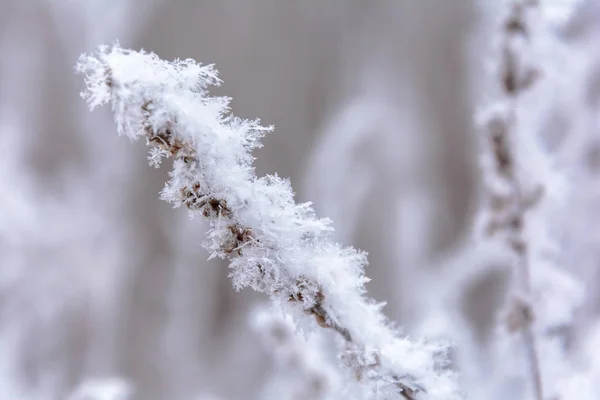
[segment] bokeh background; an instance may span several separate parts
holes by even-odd
[[[300,201],[311,200],[320,215],[333,218],[339,240],[369,252],[369,294],[387,304],[384,311],[410,334],[423,335],[430,307],[465,323],[469,346],[484,354],[506,286],[508,271],[502,268],[502,257],[481,257],[467,249],[482,190],[478,136],[473,116],[495,91],[489,75],[501,2],[485,0],[328,0],[283,1],[267,0],[0,0],[0,400],[64,400],[84,382],[97,381],[106,386],[130,385],[135,400],[190,400],[212,395],[225,399],[253,399],[273,366],[247,320],[251,309],[266,299],[248,291],[234,292],[227,278],[227,263],[208,259],[201,245],[207,226],[157,199],[168,170],[147,167],[144,144],[117,137],[108,108],[90,112],[79,95],[84,81],[73,72],[78,55],[118,39],[123,47],[151,50],[166,59],[189,58],[216,65],[224,84],[213,93],[231,96],[234,114],[276,125],[256,154],[258,174],[275,173],[290,178]],[[549,104],[544,130],[556,146],[569,134],[578,140],[556,157],[576,170],[578,190],[566,228],[566,265],[588,286],[588,300],[578,320],[581,326],[590,326],[597,312],[598,230],[592,223],[600,208],[597,186],[597,110],[599,93],[597,36],[600,8],[597,1],[555,1],[546,8],[558,38],[588,58],[567,60],[583,66],[564,85],[568,90]],[[441,294],[444,281],[458,285],[446,301]],[[481,268],[481,272],[454,282],[448,276]]]

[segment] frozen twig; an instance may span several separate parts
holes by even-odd
[[[529,59],[528,47],[531,43],[531,32],[528,17],[536,11],[538,3],[532,0],[524,1],[515,0],[510,2],[510,9],[502,26],[502,38],[499,70],[500,86],[503,98],[498,108],[492,112],[486,122],[486,133],[489,137],[489,147],[494,166],[489,172],[488,205],[490,217],[486,229],[489,235],[502,234],[517,257],[518,264],[512,296],[507,303],[505,323],[509,332],[521,332],[524,340],[536,400],[543,400],[543,392],[539,358],[535,337],[531,327],[535,316],[531,302],[532,297],[529,246],[524,230],[526,215],[529,209],[536,205],[543,194],[542,186],[527,187],[523,181],[515,147],[518,142],[518,111],[520,97],[534,85],[540,76],[540,69]]]
[[[251,150],[260,146],[260,138],[272,128],[262,127],[257,120],[249,121],[231,116],[228,106],[228,99],[208,96],[207,87],[221,83],[213,66],[202,66],[191,60],[167,62],[152,54],[113,47],[101,47],[95,55],[82,55],[77,66],[78,71],[84,73],[87,89],[84,95],[91,108],[111,102],[118,131],[133,139],[144,138],[151,148],[151,162],[157,166],[164,157],[173,158],[173,169],[160,197],[176,206],[186,206],[192,214],[205,216],[211,226],[205,246],[213,256],[230,260],[231,278],[236,289],[247,287],[266,293],[278,304],[293,315],[307,317],[321,327],[337,332],[340,338],[340,355],[359,380],[370,388],[372,394],[404,399],[453,400],[461,397],[454,375],[447,367],[446,344],[408,340],[400,335],[382,314],[380,305],[366,297],[364,284],[368,281],[363,271],[366,264],[366,255],[350,247],[343,247],[333,242],[330,220],[316,218],[310,203],[296,204],[289,182],[276,176],[257,177],[252,166]]]

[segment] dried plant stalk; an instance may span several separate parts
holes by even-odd
[[[213,66],[202,66],[191,60],[164,62],[155,55],[115,47],[103,47],[94,55],[81,57],[77,69],[86,74],[87,91],[83,94],[92,108],[107,103],[111,103],[119,133],[134,139],[145,138],[150,148],[150,163],[157,167],[165,156],[173,159],[173,171],[160,197],[174,205],[187,207],[193,215],[201,215],[209,221],[211,227],[205,247],[211,252],[211,256],[229,259],[233,284],[236,289],[248,287],[268,294],[276,304],[297,317],[337,333],[340,339],[340,357],[375,397],[430,400],[452,400],[461,398],[454,374],[447,368],[446,343],[414,342],[402,337],[381,313],[381,307],[366,296],[364,268],[366,264],[366,254],[333,242],[329,219],[317,219],[310,203],[296,205],[289,182],[276,176],[257,177],[252,166],[251,150],[260,146],[260,138],[271,129],[260,126],[259,121],[248,121],[233,117],[228,109],[228,99],[210,97],[205,88],[220,83]]]
[[[521,332],[527,353],[536,400],[543,400],[543,391],[539,357],[534,334],[531,327],[535,317],[531,301],[530,255],[527,241],[524,235],[525,218],[529,209],[537,204],[543,194],[542,187],[524,187],[520,178],[515,148],[518,123],[517,112],[519,98],[536,83],[541,71],[528,60],[526,51],[531,39],[531,30],[526,17],[538,9],[538,1],[522,1],[516,0],[510,3],[510,10],[502,26],[502,39],[499,70],[500,86],[504,99],[498,112],[493,113],[486,123],[490,152],[494,161],[492,180],[502,184],[491,186],[488,194],[490,217],[486,230],[488,235],[502,234],[506,237],[509,246],[518,258],[514,292],[506,305],[505,325],[509,332]]]

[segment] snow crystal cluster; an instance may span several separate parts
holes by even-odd
[[[192,60],[163,61],[154,54],[123,49],[117,46],[101,47],[97,53],[80,57],[77,70],[85,75],[87,89],[83,94],[91,108],[110,103],[119,134],[135,139],[143,138],[151,148],[149,162],[157,167],[164,158],[172,158],[173,169],[160,197],[177,207],[184,206],[192,213],[208,219],[210,228],[205,246],[212,256],[230,260],[230,276],[236,289],[247,287],[268,294],[276,304],[306,329],[319,326],[337,334],[339,345],[339,359],[368,391],[370,397],[433,400],[449,400],[461,398],[453,372],[449,370],[446,357],[447,343],[414,341],[401,336],[381,312],[381,305],[366,297],[364,269],[367,263],[366,254],[333,242],[331,221],[317,218],[310,203],[296,204],[290,182],[275,175],[256,177],[251,151],[261,146],[261,137],[273,128],[261,126],[258,120],[244,120],[232,116],[228,107],[229,98],[210,96],[206,88],[221,83],[212,65],[201,65]]]

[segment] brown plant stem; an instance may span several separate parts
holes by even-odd
[[[535,11],[538,5],[537,1],[523,1],[515,0],[510,4],[509,13],[502,26],[502,40],[500,60],[500,87],[507,100],[507,113],[500,117],[491,120],[488,124],[492,152],[495,163],[496,175],[510,186],[510,193],[508,197],[491,193],[491,207],[493,216],[488,225],[488,234],[493,234],[499,231],[505,232],[508,237],[508,244],[518,258],[516,275],[517,291],[526,298],[513,298],[508,305],[508,316],[507,325],[510,332],[521,332],[526,350],[532,384],[536,400],[543,400],[543,389],[540,364],[536,341],[532,326],[535,317],[530,301],[531,295],[530,260],[528,244],[524,236],[525,218],[529,209],[535,205],[543,193],[538,189],[527,192],[520,182],[515,147],[518,128],[517,108],[519,99],[531,86],[535,84],[540,76],[539,70],[525,62],[522,51],[518,46],[518,41],[531,42],[531,29],[526,18],[528,12]]]

